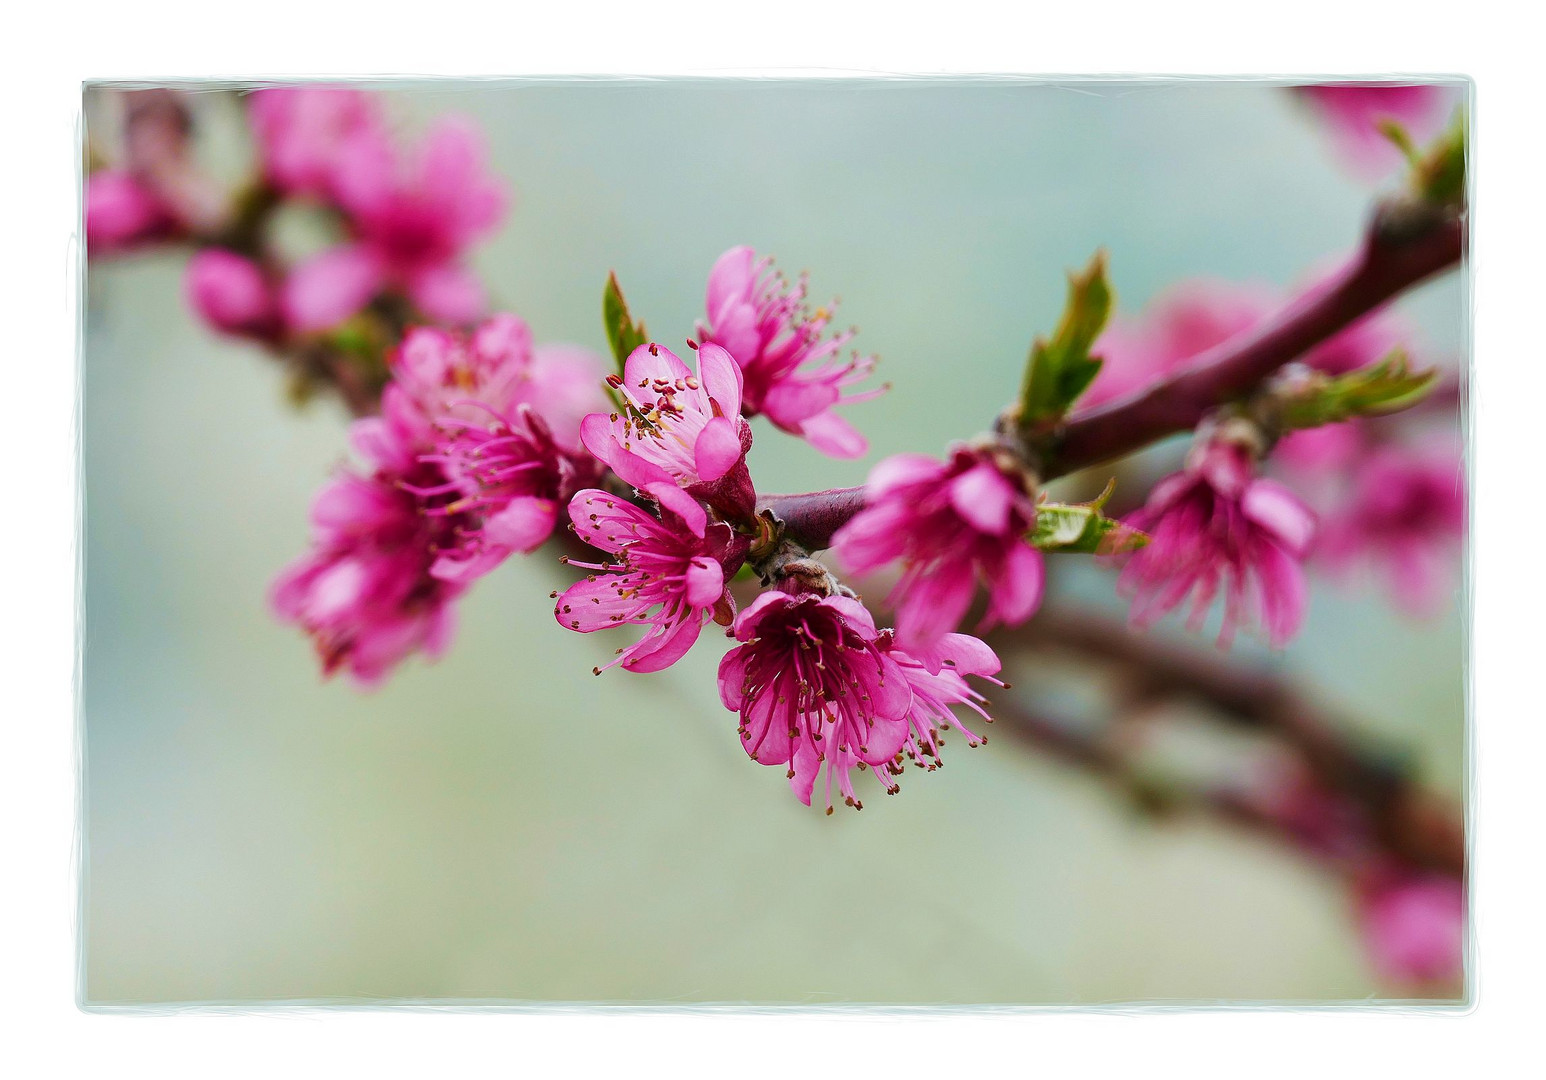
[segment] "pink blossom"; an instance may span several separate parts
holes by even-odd
[[[743,246],[727,250],[715,263],[708,280],[706,305],[709,322],[697,325],[701,339],[725,347],[745,374],[743,408],[747,417],[762,413],[779,428],[805,438],[823,452],[838,458],[859,458],[867,451],[867,439],[831,408],[873,397],[883,390],[845,394],[846,389],[866,379],[874,369],[876,358],[840,355],[853,334],[850,330],[822,340],[837,303],[811,311],[806,307],[807,279],[803,273],[793,287],[773,270],[771,258],[757,259],[752,248]]]
[[[165,235],[176,225],[171,212],[154,193],[126,170],[102,169],[90,174],[86,181],[85,198],[85,228],[88,251],[98,255],[124,250]]]
[[[421,460],[437,463],[445,473],[445,482],[430,487],[409,489],[426,498],[458,495],[446,505],[426,507],[426,514],[457,518],[461,523],[430,569],[434,577],[467,582],[492,570],[513,553],[530,553],[547,540],[554,528],[561,502],[584,484],[599,479],[599,468],[588,455],[564,453],[533,406],[521,403],[506,416],[494,415],[492,423],[480,426],[446,417],[437,423],[442,434],[434,452]]]
[[[581,417],[607,405],[602,390],[602,364],[596,355],[575,345],[535,345],[528,324],[515,314],[499,313],[489,317],[469,333],[426,327],[411,327],[390,359],[393,383],[428,423],[442,418],[481,423],[527,404],[541,416],[553,440],[568,453],[580,453],[579,428]]]
[[[272,604],[281,618],[303,626],[314,638],[328,673],[345,666],[358,681],[372,686],[415,649],[437,656],[450,639],[453,602],[472,579],[488,571],[513,552],[534,550],[552,532],[562,500],[599,476],[599,465],[580,449],[560,444],[535,406],[550,375],[571,395],[573,351],[537,364],[524,322],[513,316],[497,316],[467,336],[426,329],[411,330],[392,358],[393,381],[383,390],[381,414],[353,422],[351,444],[373,467],[368,478],[348,472],[321,492],[313,507],[313,550],[287,570],[275,585]]]
[[[1316,518],[1297,496],[1282,484],[1255,476],[1251,452],[1238,442],[1214,437],[1194,449],[1183,471],[1167,477],[1154,487],[1145,506],[1128,517],[1126,523],[1150,534],[1150,544],[1127,556],[1118,589],[1133,600],[1131,620],[1144,629],[1191,598],[1188,629],[1199,630],[1221,589],[1225,603],[1218,644],[1227,647],[1242,619],[1260,624],[1273,647],[1281,647],[1299,630],[1306,608],[1306,583],[1302,562],[1314,534]]]
[[[1462,883],[1452,878],[1429,874],[1397,874],[1367,890],[1360,903],[1360,919],[1365,942],[1377,972],[1383,978],[1402,985],[1449,982],[1459,978],[1463,970],[1465,919],[1465,901]]]
[[[382,122],[372,96],[352,89],[308,86],[261,88],[248,97],[249,116],[265,174],[271,184],[289,194],[324,199],[333,197],[341,147],[352,137],[380,132]]]
[[[609,379],[624,401],[623,413],[594,413],[583,418],[580,435],[586,448],[625,481],[677,514],[697,537],[704,535],[705,512],[696,500],[702,497],[732,521],[750,519],[756,498],[744,460],[752,439],[749,425],[740,417],[742,373],[728,352],[713,344],[699,349],[699,371],[696,375],[670,350],[652,343],[636,348],[625,362],[623,376]]]
[[[1352,477],[1352,491],[1328,517],[1312,554],[1334,571],[1346,573],[1356,565],[1368,565],[1385,578],[1390,595],[1401,609],[1416,617],[1436,615],[1451,596],[1460,567],[1460,551],[1467,519],[1463,466],[1458,453],[1447,448],[1417,451],[1404,447],[1390,446],[1379,449],[1358,463]]]
[[[325,252],[294,269],[287,282],[283,303],[292,326],[301,331],[325,330],[351,316],[379,292],[390,289],[404,293],[425,316],[447,323],[467,323],[477,318],[485,307],[482,285],[462,261],[467,249],[500,221],[506,201],[502,185],[487,172],[482,138],[467,122],[448,117],[432,129],[416,156],[400,156],[381,131],[366,127],[342,143],[333,176],[334,192],[356,235],[356,243]]]
[[[580,539],[615,558],[600,564],[566,559],[569,564],[595,572],[558,596],[554,614],[561,626],[584,633],[625,625],[644,625],[650,629],[633,644],[619,650],[614,663],[634,672],[654,672],[668,667],[689,650],[709,617],[728,626],[736,610],[727,584],[744,559],[748,541],[720,523],[709,524],[700,537],[666,506],[658,519],[623,499],[596,488],[579,491],[569,503],[569,514]]]
[[[1251,329],[1276,307],[1279,299],[1270,287],[1253,283],[1244,284],[1208,279],[1196,279],[1180,283],[1161,293],[1136,317],[1115,316],[1092,348],[1092,353],[1105,361],[1093,384],[1079,400],[1081,409],[1096,406],[1126,395],[1176,371],[1198,355]]]
[[[965,676],[980,677],[995,685],[1005,685],[995,677],[1001,666],[998,657],[985,643],[972,636],[954,633],[945,634],[935,646],[913,655],[894,647],[892,631],[883,631],[878,641],[879,646],[896,661],[907,679],[912,693],[912,704],[907,716],[912,732],[904,748],[904,755],[929,772],[941,766],[940,750],[943,740],[941,733],[954,723],[973,748],[987,740],[966,726],[953,711],[954,706],[965,706],[988,722],[992,719],[984,709],[985,699],[968,685]],[[894,775],[900,772],[900,766],[894,766]]]
[[[538,410],[559,445],[571,453],[581,452],[580,426],[585,416],[608,406],[601,389],[604,377],[602,361],[595,353],[581,346],[561,343],[545,343],[534,346],[526,378],[516,386],[514,402],[530,404]]]
[[[1363,420],[1350,420],[1289,432],[1281,437],[1272,451],[1272,462],[1311,493],[1338,485],[1345,474],[1366,450],[1366,430]]]
[[[421,326],[408,329],[390,361],[393,382],[427,418],[453,416],[465,420],[481,420],[490,411],[501,413],[520,401],[531,401],[531,391],[521,392],[532,381],[533,337],[528,324],[515,314],[501,313],[491,316],[470,333]],[[595,397],[598,407],[602,400],[598,379]]]
[[[271,605],[279,619],[301,626],[313,639],[326,676],[344,668],[363,687],[377,686],[397,664],[416,650],[436,658],[450,642],[454,629],[454,603],[463,586],[433,577],[429,572],[439,540],[454,534],[455,520],[424,515],[419,500],[399,485],[399,478],[384,471],[369,478],[346,472],[319,493],[312,507],[313,549],[285,570],[272,586]]]
[[[734,635],[742,643],[726,654],[719,667],[719,690],[725,707],[740,714],[739,734],[749,757],[764,765],[787,765],[787,775],[798,798],[809,806],[815,780],[825,765],[828,813],[834,773],[845,804],[861,808],[852,785],[851,770],[897,764],[909,737],[913,694],[903,668],[878,643],[879,635],[868,612],[858,601],[841,596],[797,595],[769,589],[735,619]],[[889,792],[896,789],[893,781],[883,778]]]
[[[224,333],[264,337],[277,329],[277,309],[273,291],[262,269],[253,261],[226,249],[207,248],[191,257],[185,272],[184,285],[187,302],[211,327]]]
[[[352,444],[373,469],[366,477],[348,470],[320,491],[312,506],[312,550],[281,574],[271,593],[273,609],[282,620],[302,626],[313,638],[327,675],[343,667],[363,686],[377,686],[396,664],[418,649],[435,658],[449,642],[453,628],[453,603],[466,588],[454,575],[438,576],[432,572],[443,553],[455,550],[480,523],[476,516],[447,509],[461,495],[439,463],[424,459],[433,446],[434,429],[401,387],[390,383],[383,394],[381,415],[354,421],[349,432]]]
[[[512,553],[533,551],[550,536],[564,500],[599,477],[599,464],[577,445],[574,420],[576,371],[599,374],[596,358],[577,351],[550,353],[539,366],[527,324],[517,316],[499,313],[468,334],[421,327],[410,330],[390,361],[393,380],[384,391],[382,416],[355,422],[355,446],[385,467],[405,474],[424,462],[437,467],[431,483],[408,486],[416,495],[439,503],[425,507],[428,515],[456,518],[459,527],[441,546],[430,572],[446,580],[467,581],[490,571]],[[558,417],[566,426],[566,441],[555,438],[544,411],[549,381],[560,391]],[[604,403],[597,380],[591,382],[591,407]]]
[[[1013,626],[1027,619],[1040,603],[1045,575],[1042,555],[1025,541],[1035,521],[1035,505],[1025,478],[1002,465],[992,451],[956,445],[945,463],[921,454],[896,455],[881,462],[871,471],[866,489],[866,508],[834,534],[833,549],[851,571],[863,575],[900,559],[904,570],[889,600],[896,611],[899,643],[910,652],[931,645],[958,625],[971,602],[979,578],[988,590],[989,602],[983,628],[1002,622]]]
[[[1324,123],[1340,157],[1354,173],[1368,180],[1378,179],[1405,161],[1399,149],[1380,131],[1380,122],[1392,119],[1403,126],[1416,145],[1422,146],[1441,132],[1459,99],[1451,89],[1435,85],[1367,84],[1344,83],[1303,86],[1295,89]]]

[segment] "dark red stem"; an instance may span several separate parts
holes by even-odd
[[[1383,214],[1372,228],[1358,257],[1328,286],[1300,297],[1255,330],[1207,351],[1182,370],[1140,392],[1098,408],[1074,415],[1044,451],[1041,473],[1045,480],[1127,454],[1159,439],[1193,429],[1213,408],[1247,394],[1276,370],[1305,353],[1408,288],[1460,262],[1465,244],[1465,226],[1459,218],[1443,217],[1413,235],[1390,226]]]

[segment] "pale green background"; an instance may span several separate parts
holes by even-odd
[[[1339,883],[1270,843],[1194,818],[1160,826],[1134,815],[1098,783],[1001,739],[970,754],[957,743],[944,773],[906,776],[902,795],[828,818],[793,801],[779,771],[747,761],[715,692],[716,636],[662,676],[588,673],[618,642],[562,633],[545,598],[567,576],[545,556],[510,562],[465,601],[457,645],[438,666],[412,662],[374,696],[319,681],[308,642],[267,614],[267,581],[304,546],[308,500],[345,451],[343,415],[327,404],[297,414],[284,404],[277,371],[258,350],[218,339],[184,313],[175,255],[91,267],[85,353],[85,1000],[89,1003],[320,998],[486,998],[540,1000],[979,1002],[1361,999],[1382,992],[1365,964]],[[505,229],[475,257],[502,302],[527,316],[539,337],[600,345],[599,287],[613,267],[656,336],[671,342],[690,334],[713,257],[742,241],[813,272],[817,300],[837,293],[895,390],[850,414],[873,439],[866,462],[835,463],[759,424],[752,466],[763,491],[859,482],[879,454],[938,448],[985,425],[1010,394],[1030,335],[1056,321],[1065,271],[1105,244],[1124,311],[1191,274],[1291,284],[1356,237],[1370,190],[1337,169],[1323,140],[1284,91],[1250,84],[949,84],[904,81],[845,83],[440,84],[393,93],[390,108],[409,128],[452,108],[476,116],[518,198]],[[1462,616],[1403,624],[1368,591],[1318,589],[1305,632],[1280,660],[1335,704],[1412,743],[1429,780],[1458,795],[1463,775]],[[1454,274],[1403,302],[1431,355],[1458,363],[1465,344],[1462,282]],[[1080,591],[1106,598],[1110,581],[1093,570]]]

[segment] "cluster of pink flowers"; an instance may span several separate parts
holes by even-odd
[[[343,667],[362,685],[376,685],[399,662],[417,650],[435,657],[450,639],[454,602],[470,583],[514,552],[531,552],[550,536],[565,499],[600,475],[599,465],[576,444],[577,422],[545,407],[552,385],[559,403],[570,403],[575,381],[599,385],[599,361],[568,348],[554,352],[534,347],[526,324],[514,316],[500,314],[465,336],[428,328],[412,330],[392,357],[393,382],[385,389],[380,415],[354,421],[350,441],[372,469],[367,475],[348,471],[321,491],[313,504],[313,548],[277,580],[272,599],[276,614],[311,633],[328,673]]]
[[[375,98],[361,91],[323,87],[281,87],[254,91],[246,101],[264,185],[272,201],[294,200],[322,206],[333,214],[347,239],[295,266],[284,266],[270,250],[231,250],[217,237],[191,237],[208,245],[190,261],[184,287],[189,304],[211,327],[221,332],[270,342],[332,329],[384,295],[402,298],[424,319],[456,325],[470,324],[485,312],[484,288],[465,263],[468,250],[499,223],[507,201],[503,187],[487,170],[481,135],[469,124],[452,116],[436,122],[419,145],[406,150],[395,143]],[[94,253],[121,251],[190,232],[177,206],[127,170],[101,170],[89,178],[86,199],[86,237]]]
[[[894,455],[871,469],[861,510],[831,536],[834,554],[849,571],[866,576],[894,566],[895,629],[882,629],[854,594],[808,558],[773,563],[748,461],[756,416],[838,458],[862,457],[868,442],[837,410],[884,391],[862,388],[876,361],[849,348],[855,331],[830,332],[835,304],[810,309],[806,275],[791,282],[748,246],[731,247],[709,269],[693,365],[655,341],[637,346],[605,380],[597,358],[573,346],[537,346],[525,321],[507,314],[477,324],[486,300],[466,254],[503,216],[507,195],[487,169],[480,135],[458,119],[441,120],[411,149],[396,145],[375,98],[353,90],[312,87],[260,90],[247,99],[261,177],[255,204],[306,201],[332,214],[343,240],[295,266],[283,265],[261,239],[236,250],[203,242],[197,227],[130,171],[98,172],[87,195],[89,243],[109,252],[185,233],[200,245],[184,278],[188,303],[217,329],[277,346],[304,345],[370,307],[393,335],[405,320],[459,328],[412,327],[392,351],[379,415],[356,420],[350,436],[367,469],[340,474],[315,499],[312,549],[275,582],[274,610],[312,635],[324,665],[372,686],[414,651],[434,656],[450,641],[456,599],[511,555],[539,549],[563,520],[598,556],[564,558],[587,576],[553,596],[557,623],[579,633],[631,626],[638,634],[604,667],[655,673],[683,658],[712,620],[738,641],[720,664],[720,693],[753,760],[785,767],[796,794],[808,804],[824,771],[826,801],[861,805],[851,773],[872,770],[890,792],[908,760],[932,770],[957,708],[987,717],[970,677],[996,682],[999,660],[980,639],[957,631],[983,587],[981,631],[1030,619],[1045,590],[1037,476],[1008,437],[952,445],[943,460],[919,454]],[[1140,626],[1184,606],[1195,629],[1222,599],[1221,645],[1247,624],[1282,646],[1304,622],[1307,557],[1342,569],[1374,553],[1409,607],[1430,608],[1465,506],[1448,458],[1377,452],[1363,425],[1341,424],[1284,438],[1273,461],[1302,476],[1336,475],[1337,500],[1315,511],[1280,482],[1259,474],[1269,438],[1242,419],[1206,425],[1181,471],[1161,481],[1127,524],[1148,534],[1148,546],[1122,554],[1119,583]],[[1094,349],[1106,362],[1081,404],[1089,408],[1138,391],[1260,323],[1280,299],[1272,288],[1199,282],[1171,290],[1138,319],[1114,321]],[[1407,336],[1395,320],[1377,315],[1350,327],[1303,358],[1310,367],[1335,375],[1371,363]],[[738,614],[731,584],[748,561],[773,587]],[[1356,111],[1319,87],[1325,107]]]
[[[554,615],[562,626],[585,633],[626,624],[649,625],[643,639],[620,651],[616,663],[635,672],[657,671],[675,662],[691,647],[709,617],[728,625],[735,611],[727,585],[744,560],[750,544],[744,527],[752,517],[755,497],[745,459],[751,445],[750,428],[740,414],[741,372],[729,354],[714,345],[701,347],[696,375],[670,350],[650,344],[638,347],[625,361],[623,376],[610,379],[624,402],[624,413],[593,413],[581,422],[581,437],[589,452],[658,508],[658,517],[602,490],[584,489],[573,497],[568,511],[579,537],[617,560],[605,564],[574,563],[597,572],[558,596]],[[711,523],[705,502],[719,517]]]
[[[696,372],[659,344],[641,345],[627,357],[621,375],[609,378],[620,408],[586,416],[579,427],[585,448],[655,511],[601,488],[581,490],[568,509],[577,535],[610,558],[597,562],[566,561],[591,573],[555,598],[555,618],[563,627],[585,633],[626,625],[646,629],[610,663],[634,672],[660,671],[685,655],[709,620],[728,626],[739,643],[720,664],[719,685],[725,706],[739,714],[742,744],[755,762],[784,766],[797,797],[809,805],[819,773],[826,770],[826,808],[832,810],[834,781],[845,804],[861,806],[851,773],[871,769],[891,793],[906,760],[932,771],[956,705],[987,717],[967,675],[993,680],[999,661],[981,641],[941,628],[903,649],[894,630],[879,630],[866,608],[822,572],[819,585],[798,574],[783,578],[738,615],[729,586],[759,532],[755,491],[746,461],[754,439],[746,418],[760,414],[832,454],[863,452],[830,407],[848,400],[842,389],[869,372],[870,361],[829,362],[846,337],[820,342],[827,315],[804,316],[798,304],[805,286],[786,296],[763,276],[768,266],[743,247],[722,256],[710,276],[710,327],[702,327]],[[983,529],[1008,534],[1026,521],[1025,493],[1007,499],[996,527],[978,501],[997,490],[985,476],[962,479],[960,500]],[[1022,545],[1024,556],[992,551],[981,544],[986,574],[1035,578],[1029,590],[1039,595],[1040,557]],[[972,746],[982,740],[962,726]]]
[[[1464,496],[1458,449],[1448,443],[1390,438],[1393,421],[1352,420],[1286,434],[1271,450],[1270,466],[1299,489],[1320,523],[1308,548],[1294,555],[1340,575],[1370,565],[1384,574],[1392,600],[1405,611],[1430,615],[1438,610],[1452,585],[1464,522]],[[1269,286],[1193,280],[1162,293],[1138,318],[1115,318],[1094,347],[1106,362],[1080,406],[1093,407],[1138,391],[1183,368],[1204,353],[1250,331],[1284,301]],[[1303,357],[1303,364],[1332,376],[1373,364],[1414,337],[1410,328],[1390,312],[1369,315],[1318,345]],[[1151,587],[1138,590],[1151,606],[1133,609],[1136,621],[1145,624],[1182,601],[1158,586],[1159,553],[1151,550],[1131,558],[1137,568],[1125,579],[1133,588],[1144,577]],[[1184,505],[1163,497],[1190,490],[1196,495],[1199,472],[1190,469],[1155,488],[1147,509],[1127,522],[1142,529],[1168,508],[1173,527]],[[1259,578],[1263,583],[1282,582],[1285,590],[1273,609],[1290,614],[1303,606],[1293,595],[1301,588],[1301,572],[1284,573],[1279,569]],[[1309,284],[1306,293],[1326,286],[1323,276]],[[1182,536],[1175,546],[1184,551],[1189,545]],[[1204,618],[1207,603],[1193,612]],[[1299,618],[1280,625],[1298,626]]]

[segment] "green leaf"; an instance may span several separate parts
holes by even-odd
[[[625,301],[615,274],[610,272],[603,296],[603,321],[607,337],[620,375],[627,358],[636,348],[649,342],[643,321],[634,322]]]
[[[1428,202],[1443,205],[1459,204],[1464,199],[1466,180],[1466,155],[1467,133],[1464,114],[1459,112],[1450,128],[1428,148],[1427,152],[1413,162],[1413,183],[1419,195]]]
[[[621,378],[627,358],[636,348],[648,343],[647,332],[642,321],[635,323],[630,313],[614,272],[610,274],[604,291],[602,312],[604,327],[615,362],[618,379]],[[610,378],[605,390],[615,406],[621,408],[624,403]]]
[[[1044,501],[1037,505],[1035,525],[1028,539],[1033,546],[1045,551],[1110,555],[1138,549],[1149,542],[1147,534],[1103,515],[1101,509],[1109,499],[1114,488],[1114,479],[1097,499],[1087,503],[1069,504]]]
[[[1400,150],[1410,166],[1416,167],[1420,160],[1420,154],[1405,126],[1391,118],[1385,118],[1378,121],[1377,127],[1380,133]]]
[[[1437,383],[1437,370],[1416,371],[1410,370],[1407,354],[1399,346],[1377,362],[1336,377],[1315,373],[1295,387],[1286,391],[1283,398],[1282,425],[1285,430],[1312,428],[1357,417],[1386,415],[1412,407],[1428,395]]]
[[[1058,421],[1095,379],[1101,368],[1102,359],[1090,355],[1089,350],[1104,327],[1110,313],[1113,297],[1106,278],[1106,257],[1104,251],[1098,251],[1082,273],[1070,273],[1067,304],[1057,330],[1050,341],[1040,337],[1034,342],[1028,361],[1019,404],[1019,425],[1023,431],[1029,432]]]

